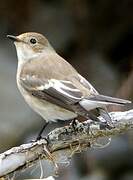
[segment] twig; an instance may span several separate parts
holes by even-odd
[[[128,110],[130,111],[120,112],[111,112],[110,115],[112,119],[114,126],[115,127],[109,128],[109,127],[98,122],[95,122],[91,120],[87,120],[87,121],[81,123],[77,121],[76,122],[75,126],[74,128],[71,124],[69,125],[64,127],[58,128],[50,132],[46,138],[47,139],[42,139],[38,141],[25,144],[22,145],[17,147],[13,147],[13,148],[1,154],[0,155],[0,177],[7,177],[10,173],[18,171],[25,169],[34,164],[39,160],[42,159],[47,159],[53,163],[54,163],[55,167],[56,167],[56,171],[58,171],[58,163],[61,163],[62,159],[65,159],[64,162],[68,160],[74,153],[83,151],[84,150],[93,146],[99,138],[104,137],[108,137],[123,133],[129,129],[133,128],[133,110]],[[101,117],[98,118],[102,119]]]

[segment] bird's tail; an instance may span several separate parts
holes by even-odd
[[[113,127],[113,123],[111,118],[109,114],[107,109],[105,108],[107,107],[101,108],[103,107],[99,107],[98,109],[97,107],[97,111],[98,111],[100,116],[104,119],[105,125],[106,123],[111,127]]]
[[[108,96],[100,95],[99,94],[94,96],[93,96],[87,99],[94,101],[98,101],[102,103],[102,102],[106,104],[112,104],[119,105],[123,105],[127,104],[132,103],[131,101],[118,98],[116,98]]]

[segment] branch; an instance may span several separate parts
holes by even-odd
[[[109,127],[98,122],[95,122],[91,120],[88,120],[82,123],[77,121],[74,128],[71,124],[67,126],[59,128],[57,128],[49,133],[46,138],[35,142],[33,142],[16,147],[14,147],[11,149],[1,154],[0,155],[0,177],[6,176],[13,172],[19,171],[23,169],[25,169],[34,164],[39,160],[42,159],[46,159],[50,161],[55,165],[56,171],[58,170],[58,166],[62,161],[67,162],[67,161],[74,153],[79,152],[80,152],[94,146],[99,138],[108,137],[123,133],[129,129],[133,128],[133,110],[128,110],[130,111],[120,112],[111,112],[110,115],[111,116],[114,127],[110,128]],[[103,117],[99,117],[100,120]]]

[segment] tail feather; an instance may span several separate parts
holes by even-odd
[[[112,104],[124,105],[130,103],[131,103],[131,101],[118,98],[116,98],[108,96],[100,95],[99,94],[94,96],[93,96],[87,99],[94,101],[105,102]]]

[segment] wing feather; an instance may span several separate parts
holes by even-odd
[[[82,92],[73,85],[72,82],[68,81],[63,81],[54,79],[46,80],[41,80],[35,77],[30,76],[26,76],[26,77],[21,79],[21,84],[27,91],[32,92],[33,95],[34,93],[34,96],[39,96],[41,99],[41,96],[45,97],[44,95],[46,94],[56,99],[59,99],[57,100],[67,104],[73,104],[78,102],[82,99],[83,95]]]
[[[88,97],[89,101],[90,100],[102,102],[106,102],[110,104],[122,105],[126,104],[131,103],[131,101],[123,99],[111,97],[110,96],[98,95],[94,95],[96,96]]]

